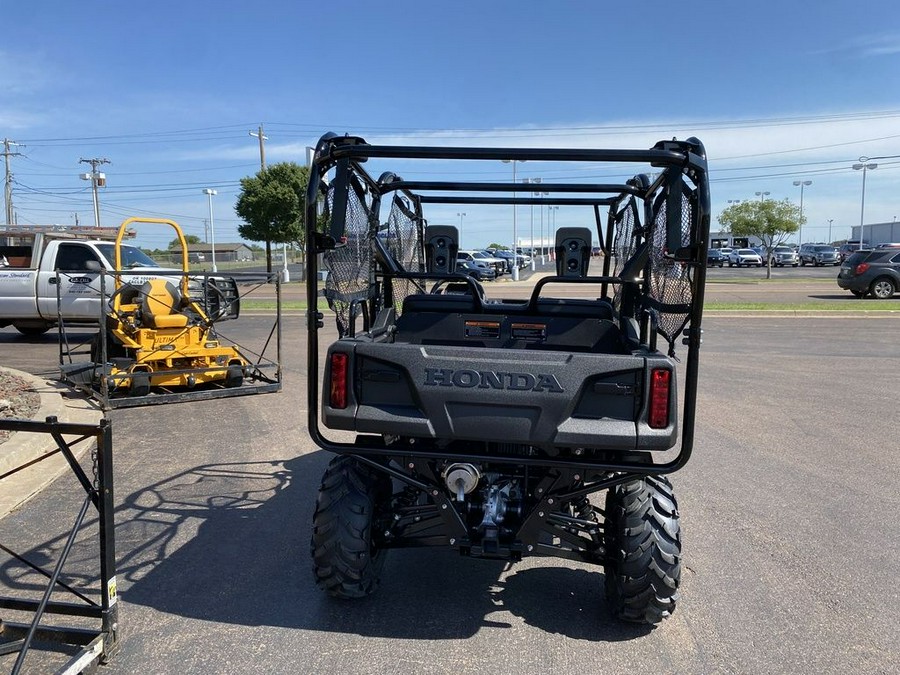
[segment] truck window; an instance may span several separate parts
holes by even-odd
[[[123,245],[121,248],[121,260],[123,269],[129,269],[137,267],[160,267],[155,261],[138,248],[130,245]],[[103,243],[96,246],[107,259],[111,265],[115,264],[115,245]]]
[[[86,263],[89,261],[101,262],[93,250],[87,246],[75,243],[61,243],[58,249],[57,261],[56,268],[64,271],[88,271]]]

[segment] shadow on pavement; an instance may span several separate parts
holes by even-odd
[[[609,617],[603,596],[603,576],[601,572],[556,566],[535,566],[533,559],[515,566],[501,579],[506,562],[463,559],[450,551],[424,550],[392,551],[385,564],[380,591],[365,600],[350,602],[329,598],[314,585],[309,547],[312,515],[318,483],[330,456],[322,451],[282,462],[228,463],[198,466],[125,497],[116,514],[119,592],[127,604],[147,606],[164,613],[199,620],[252,626],[265,625],[381,637],[430,640],[468,638],[485,627],[512,628],[505,611],[542,630],[576,639],[615,641],[632,639],[648,633],[647,628],[622,624]],[[8,567],[0,572],[1,581],[15,583],[15,570]],[[35,546],[35,553],[58,548],[59,540]]]

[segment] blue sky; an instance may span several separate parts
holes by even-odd
[[[645,2],[628,9],[626,3],[572,2],[306,2],[70,2],[4,3],[5,36],[0,48],[0,136],[25,144],[12,159],[14,205],[21,224],[93,222],[90,193],[79,158],[105,157],[108,186],[100,192],[103,225],[115,225],[129,215],[170,217],[201,237],[209,207],[201,189],[212,186],[217,241],[235,241],[238,220],[233,210],[240,178],[259,169],[258,144],[247,132],[265,125],[267,161],[305,161],[304,149],[326,131],[362,135],[372,142],[509,146],[648,147],[662,138],[696,136],[705,142],[710,160],[714,215],[732,201],[768,191],[771,198],[800,200],[793,180],[813,180],[804,193],[805,239],[826,240],[831,218],[833,239],[845,237],[860,218],[861,173],[849,167],[862,156],[883,158],[867,176],[865,222],[889,222],[900,213],[896,187],[900,162],[900,4],[895,1],[794,3],[772,2]],[[467,245],[483,244],[510,225],[508,213],[469,211],[466,219]],[[529,165],[520,166],[518,176],[549,180],[590,175],[591,168]],[[501,180],[510,176],[509,164],[464,165],[472,177]],[[459,208],[449,206],[427,212],[430,222],[456,223]],[[561,208],[556,225],[581,224],[582,214]],[[417,176],[416,167],[391,167],[408,178]],[[519,213],[520,228],[530,218],[524,207]]]

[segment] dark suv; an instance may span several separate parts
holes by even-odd
[[[837,251],[833,246],[822,244],[805,244],[801,246],[799,253],[799,260],[801,267],[809,263],[815,266],[821,266],[826,264],[839,265],[841,261]]]
[[[878,299],[890,299],[900,287],[900,253],[896,249],[886,248],[874,250],[864,250],[853,253],[842,265],[837,281],[840,288],[851,291],[857,298],[862,298],[869,294]]]
[[[868,242],[862,242],[862,246],[858,241],[848,241],[841,245],[839,251],[839,255],[842,263],[855,252],[861,249],[868,249],[870,247]]]

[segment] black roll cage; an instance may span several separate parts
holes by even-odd
[[[320,138],[311,161],[306,206],[308,333],[308,430],[317,446],[337,454],[352,454],[408,482],[410,477],[390,469],[379,457],[434,459],[435,452],[388,446],[378,435],[359,436],[353,444],[326,439],[319,425],[320,389],[319,356],[319,329],[323,327],[324,316],[316,309],[320,294],[317,287],[319,255],[341,246],[347,193],[362,180],[374,196],[373,210],[377,215],[381,196],[399,192],[421,216],[421,204],[593,205],[598,238],[605,255],[602,276],[586,279],[603,284],[604,296],[608,285],[623,282],[610,271],[614,237],[614,218],[618,209],[633,197],[644,200],[644,223],[651,223],[663,199],[670,223],[682,209],[683,180],[686,176],[695,186],[690,198],[692,239],[686,247],[667,234],[668,257],[693,270],[693,290],[683,342],[687,347],[680,451],[672,461],[656,464],[519,457],[489,459],[524,466],[549,466],[563,470],[590,469],[625,473],[611,480],[614,485],[635,474],[661,474],[677,471],[688,462],[693,448],[702,315],[711,211],[706,152],[702,143],[693,136],[684,141],[661,141],[649,150],[599,149],[496,148],[368,145],[361,137],[328,133]],[[641,173],[622,183],[540,183],[541,198],[514,195],[536,189],[511,182],[406,181],[387,171],[376,182],[362,167],[368,159],[388,159],[481,160],[515,160],[577,162],[617,162],[649,165],[659,171],[653,179]],[[323,177],[336,168],[331,226],[327,232],[318,232],[319,200],[330,187]],[[453,453],[454,461],[484,462],[484,455]],[[509,196],[495,197],[454,194],[462,192],[506,192]],[[569,283],[587,280],[552,276],[541,283]],[[406,278],[448,278],[444,275],[414,273],[397,275]],[[648,313],[641,325],[641,338],[646,339],[652,314]],[[600,206],[609,207],[607,227],[603,227]],[[575,193],[597,193],[590,196],[566,197]],[[413,191],[436,192],[441,194],[418,194]]]

